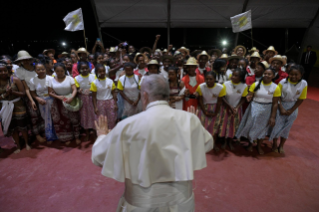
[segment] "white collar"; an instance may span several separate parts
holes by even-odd
[[[150,108],[151,107],[161,105],[167,105],[168,107],[168,102],[164,100],[160,100],[152,102],[147,105],[146,110]]]

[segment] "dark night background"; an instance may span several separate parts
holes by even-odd
[[[35,0],[31,1],[8,1],[2,3],[0,16],[1,20],[0,54],[5,54],[14,55],[20,50],[26,50],[34,57],[45,49],[54,48],[58,54],[71,48],[78,48],[84,46],[83,31],[72,32],[64,31],[65,25],[63,19],[68,13],[81,7],[83,12],[86,36],[88,39],[88,49],[90,52],[98,36],[92,8],[89,0],[83,1],[77,1],[71,0],[63,1],[59,0],[51,1],[44,1]],[[193,50],[198,49],[210,49],[213,47],[222,48],[221,41],[227,40],[229,50],[234,47],[236,34],[232,33],[232,28],[203,28],[189,29],[173,28],[171,31],[171,42],[176,49],[183,45]],[[160,34],[161,38],[158,44],[158,48],[167,48],[167,29],[163,28],[103,28],[102,33],[104,45],[106,47],[118,45],[119,41],[103,33],[104,32],[122,41],[127,41],[138,49],[144,46],[152,47],[155,39],[155,34]],[[253,28],[253,38],[266,46],[274,45],[281,55],[285,53],[285,29],[281,28]],[[299,47],[306,29],[290,28],[289,33],[288,45],[289,49],[294,44]],[[252,44],[250,39],[240,33],[238,43],[251,49]],[[255,42],[254,45],[261,51],[267,48]],[[242,32],[250,36],[250,30]],[[63,42],[67,44],[64,48],[61,44]]]

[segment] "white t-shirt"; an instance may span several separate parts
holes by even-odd
[[[243,83],[234,84],[232,81],[228,81],[223,84],[226,90],[226,95],[225,97],[230,106],[235,107],[237,106],[240,101],[242,97],[244,97],[248,94],[247,85]]]
[[[47,76],[43,79],[39,79],[38,76],[31,79],[29,85],[30,83],[29,87],[31,91],[36,91],[36,94],[40,97],[45,97],[49,96],[48,93],[48,86],[53,77],[46,75]]]
[[[85,77],[81,74],[79,75],[74,78],[75,84],[77,88],[82,88],[80,89],[86,90],[91,88],[91,84],[96,78],[97,77],[93,74],[89,74]]]
[[[17,72],[15,71],[20,67],[18,65],[14,64],[12,64],[13,67],[12,68],[13,72]]]
[[[228,80],[230,80],[231,77],[233,73],[231,70],[232,69],[227,69],[226,74]]]
[[[225,75],[221,75],[220,73],[219,77],[217,73],[216,74],[216,79],[217,81],[215,82],[219,82],[217,83],[222,84],[227,81],[227,76]],[[218,81],[217,79],[218,77]]]
[[[206,83],[203,83],[198,86],[196,91],[199,95],[203,97],[203,102],[205,105],[208,104],[216,104],[218,100],[218,96],[219,97],[225,96],[225,89],[222,84],[216,83],[215,83],[213,87],[209,88]]]
[[[38,75],[36,73],[35,71],[29,71],[25,69],[25,68],[21,66],[21,67],[18,68],[15,73],[15,76],[21,80],[21,81],[25,81],[29,88],[30,88],[30,80]]]
[[[278,85],[281,89],[281,98],[283,102],[295,102],[299,99],[306,99],[307,91],[307,82],[304,80],[303,80],[297,84],[298,83],[292,83],[288,78],[288,82],[286,84],[286,79],[284,79],[280,81]]]
[[[112,93],[112,89],[113,91],[116,87],[114,83],[111,79],[107,78],[103,79],[96,79],[92,82],[90,91],[98,93],[96,95],[97,100],[108,100],[113,98]]]
[[[104,65],[106,72],[107,76],[109,73],[110,67],[105,65]],[[91,74],[94,74],[95,76],[95,69],[96,68],[92,69]]]
[[[160,74],[166,79],[168,79],[168,72],[164,70],[164,68],[163,66],[160,70]]]
[[[261,82],[260,87],[257,91],[254,91],[255,87],[257,87],[257,86],[259,82],[256,82],[252,84],[249,90],[249,91],[254,93],[254,97],[253,101],[260,103],[272,103],[273,97],[280,97],[281,95],[280,87],[279,87],[274,83],[272,82],[268,84],[263,84],[265,83]]]
[[[69,76],[66,76],[63,82],[59,82],[54,78],[52,78],[49,82],[48,88],[49,87],[50,87],[54,90],[56,94],[61,95],[67,95],[72,93],[72,85],[75,85],[75,82],[73,78]]]

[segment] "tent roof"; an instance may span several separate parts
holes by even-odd
[[[167,27],[168,14],[167,9],[168,0],[118,0],[114,1],[108,0],[94,0],[96,5],[97,14],[101,27],[140,27],[163,28]],[[195,27],[206,28],[223,28],[231,27],[230,17],[241,14],[245,0],[170,0],[171,4],[171,17],[170,22],[172,28],[191,28]],[[319,7],[319,0],[249,0],[245,11],[252,10],[252,24],[254,28],[307,28],[314,17]],[[319,20],[315,20],[314,26],[319,27]]]

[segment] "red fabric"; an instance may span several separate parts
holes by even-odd
[[[77,68],[77,64],[79,63],[74,63],[72,69],[72,77],[74,78],[80,74]],[[93,64],[91,63],[90,62],[91,69],[89,70],[93,70],[95,68]]]
[[[281,71],[278,71],[279,78],[274,81],[274,83],[279,84],[279,82],[283,79],[284,79],[288,77],[288,74],[287,73],[280,70]]]
[[[136,75],[140,75],[138,71],[140,70],[138,68],[134,70],[134,74]],[[145,72],[148,72],[148,69],[146,68],[144,68]]]
[[[190,80],[189,75],[184,76],[182,79],[183,83],[184,82],[186,89],[188,89],[190,93],[190,94],[194,94],[196,90],[199,85],[205,82],[204,77],[198,74],[197,73],[196,78],[197,84],[193,87],[190,85],[189,84]],[[190,99],[187,101],[183,100],[183,110],[187,111],[187,108],[191,106],[194,106],[196,110],[197,109],[198,101],[197,99]]]
[[[246,83],[249,87],[250,86],[256,81],[255,76],[256,75],[251,75],[253,76],[247,76],[246,79]]]
[[[197,75],[200,75],[204,77],[204,74],[201,74],[199,70],[199,69],[198,67],[195,71]],[[207,72],[210,72],[212,70],[208,67],[205,68]]]

